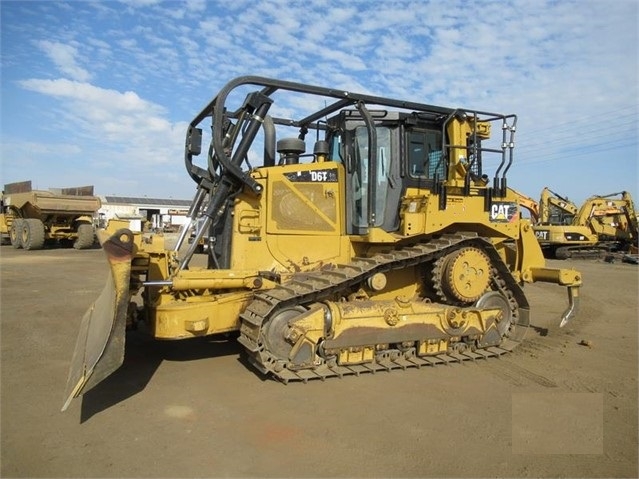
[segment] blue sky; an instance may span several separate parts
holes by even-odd
[[[629,190],[637,201],[638,103],[638,5],[635,0],[489,1],[298,1],[254,0],[162,2],[153,0],[105,1],[1,1],[0,5],[2,85],[1,109],[2,161],[0,184],[31,179],[38,189],[94,184],[97,194],[158,197],[191,198],[196,186],[184,170],[183,148],[186,125],[229,79],[243,75],[257,75],[439,105],[518,114],[515,162],[509,173],[509,185],[536,199],[544,185],[578,202],[591,195]]]

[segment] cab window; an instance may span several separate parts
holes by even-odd
[[[413,130],[408,133],[408,172],[411,177],[423,179],[434,179],[437,174],[439,178],[445,178],[445,167],[442,154],[442,147],[441,132],[436,130]]]
[[[369,153],[368,132],[365,126],[356,127],[355,136],[355,166],[353,174],[351,187],[353,192],[354,224],[358,227],[367,227],[369,219],[368,203],[369,187],[368,169]],[[377,137],[377,173],[373,187],[376,189],[375,218],[373,226],[381,226],[384,222],[389,182],[391,155],[391,132],[389,128],[383,127],[376,127]]]

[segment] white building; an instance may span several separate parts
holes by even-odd
[[[192,200],[165,199],[138,197],[100,196],[102,205],[98,212],[100,225],[104,226],[111,219],[129,220],[131,231],[141,231],[145,229],[151,229],[155,231],[177,231],[180,225],[186,222],[188,210]]]

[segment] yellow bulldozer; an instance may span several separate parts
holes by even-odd
[[[523,290],[524,283],[551,282],[567,288],[569,302],[561,317],[562,327],[576,314],[581,276],[577,270],[548,268],[530,223],[520,217],[517,195],[507,186],[507,174],[514,161],[515,115],[443,107],[249,75],[231,80],[190,122],[185,137],[185,167],[196,185],[188,222],[170,244],[166,236],[136,233],[113,226],[98,233],[112,273],[102,294],[84,316],[70,370],[65,405],[100,382],[123,363],[126,328],[141,320],[156,339],[182,339],[233,332],[254,369],[286,383],[486,358],[507,353],[521,342],[530,321],[530,307]],[[193,260],[202,235],[208,236],[208,265],[197,267]],[[307,154],[307,142],[312,142],[312,152]],[[195,228],[195,238],[185,242]]]

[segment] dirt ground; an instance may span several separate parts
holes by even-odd
[[[60,413],[68,368],[82,314],[102,289],[108,272],[100,250],[51,249],[31,252],[0,247],[1,296],[1,477],[637,477],[638,269],[635,265],[589,261],[548,262],[581,269],[584,279],[579,317],[565,328],[557,328],[567,298],[563,288],[539,283],[525,288],[532,307],[532,325],[522,346],[506,357],[461,364],[288,385],[262,378],[239,360],[239,345],[227,339],[156,343],[135,332],[128,335],[125,364],[113,376]]]

